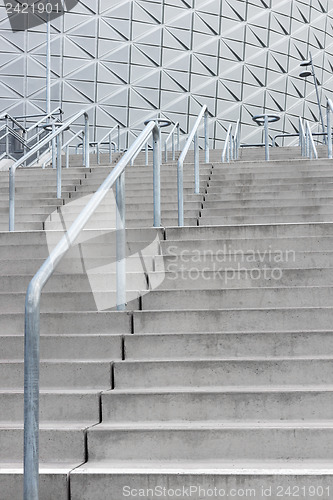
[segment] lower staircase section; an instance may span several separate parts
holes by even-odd
[[[135,167],[129,176],[128,201],[131,226],[128,230],[127,280],[128,312],[115,312],[115,239],[113,221],[105,219],[103,210],[63,261],[43,292],[41,322],[41,363],[40,500],[120,500],[124,498],[165,499],[254,498],[330,500],[333,494],[333,327],[332,289],[333,267],[333,224],[330,217],[332,172],[330,160],[297,160],[268,164],[244,162],[226,166],[216,163],[202,169],[202,193],[193,198],[193,166],[189,167],[186,207],[195,202],[192,226],[181,228],[168,226],[157,229],[145,227],[149,219],[141,219],[142,199],[146,196],[150,211],[150,194],[139,186],[152,181],[142,166]],[[65,222],[52,213],[48,230],[0,234],[0,329],[1,333],[0,390],[0,500],[22,498],[23,414],[23,361],[24,297],[27,284],[59,238]],[[163,210],[170,209],[165,221],[173,221],[176,216],[175,201],[166,187]],[[100,171],[91,171],[92,184],[81,181],[82,193],[89,195],[98,187]],[[81,194],[77,194],[78,206],[69,202],[68,223],[79,209]],[[312,219],[298,218],[300,213],[290,207],[301,207],[301,215],[311,206]],[[289,189],[288,179],[294,179],[295,189]],[[172,189],[176,178],[169,176]]]

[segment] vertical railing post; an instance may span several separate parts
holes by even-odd
[[[208,111],[206,111],[204,117],[204,121],[205,139],[205,162],[206,164],[209,163],[209,152],[210,154],[209,147],[209,122],[208,124],[209,115]]]
[[[118,178],[116,182],[116,278],[117,284],[116,299],[117,303],[116,306],[118,311],[124,311],[126,308],[126,244],[125,201],[125,171]]]
[[[232,161],[233,161],[233,140],[232,129],[229,137],[229,162]]]
[[[36,144],[39,144],[40,136],[40,132],[38,127],[36,127]],[[37,154],[37,162],[39,162],[40,155],[40,151],[38,149]]]
[[[328,137],[327,135],[328,141],[328,158],[332,159],[333,158],[332,143],[332,121],[331,123],[332,110],[331,110],[329,105],[327,105],[327,131]]]
[[[269,148],[269,124],[268,117],[269,116],[265,115],[264,121],[264,125],[265,143],[265,160],[268,161],[269,161],[270,157]]]
[[[97,143],[97,163],[99,166],[100,162],[100,150],[99,143]]]
[[[89,148],[90,150],[89,137],[89,119],[88,114],[85,114],[85,127],[84,142],[85,154],[84,152],[85,160],[85,167],[88,168],[90,167],[90,153]]]
[[[24,371],[24,488],[23,500],[39,500],[39,373],[40,341],[39,337],[40,329],[40,294],[32,301],[28,301],[30,285],[26,296],[25,311]]]
[[[15,229],[15,171],[12,166],[11,168],[10,166],[9,173],[9,231],[14,231]]]
[[[6,129],[5,127],[6,133],[6,154],[7,158],[8,158],[10,146],[9,143],[9,119],[7,115],[6,118]]]
[[[149,148],[148,141],[147,139],[145,146],[145,163],[147,167],[149,163]]]
[[[58,134],[57,139],[57,198],[61,200],[62,194],[62,159],[61,155],[62,151],[62,147],[61,134]]]
[[[112,136],[111,132],[109,135],[109,162],[111,166],[112,163]]]
[[[178,159],[177,168],[177,185],[178,207],[178,226],[183,228],[184,224],[184,205],[183,184],[183,161],[179,160]]]
[[[167,147],[167,140],[165,140],[165,147],[164,158],[165,164],[168,160],[168,156]]]
[[[200,175],[199,168],[200,170],[199,163],[199,149],[198,132],[196,132],[194,136],[194,163],[195,183],[195,194],[199,194],[200,192]]]
[[[118,152],[120,152],[120,126],[118,123]]]
[[[172,134],[172,160],[175,161],[175,130]]]
[[[55,169],[56,167],[56,140],[55,136],[52,140],[52,168]],[[55,131],[55,124],[53,121],[52,126],[52,135]]]
[[[160,153],[161,149],[161,135],[160,128],[157,123],[156,124],[153,130],[153,193],[154,215],[154,227],[161,227],[161,196],[160,175],[161,157]]]
[[[70,168],[69,167],[69,145],[67,145],[66,150],[66,169]]]
[[[177,151],[180,151],[180,125],[178,122],[177,133]]]

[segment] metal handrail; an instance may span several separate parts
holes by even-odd
[[[194,160],[195,182],[195,194],[200,194],[200,183],[199,160],[199,148],[198,131],[202,118],[204,118],[205,142],[205,164],[209,163],[209,145],[208,122],[209,113],[206,105],[204,105],[201,110],[193,127],[190,133],[183,149],[179,157],[177,167],[177,180],[178,202],[178,225],[183,228],[184,224],[184,203],[183,180],[183,168],[185,159],[193,140],[194,142]]]
[[[235,133],[233,139],[233,158],[234,160],[238,160],[239,158],[240,138],[241,129],[240,124],[240,119],[238,119],[236,124]]]
[[[300,117],[299,120],[299,145],[301,148],[302,157],[303,156],[305,156],[306,152],[306,133],[304,128],[303,121]]]
[[[160,169],[160,137],[159,128],[156,122],[150,121],[128,151],[123,156],[78,216],[30,282],[26,295],[25,308],[25,342],[24,367],[24,500],[38,500],[39,466],[39,350],[40,328],[40,303],[42,290],[60,262],[104,199],[116,181],[117,229],[116,257],[117,285],[117,307],[120,311],[125,309],[126,299],[126,270],[125,266],[126,246],[125,223],[125,196],[124,181],[125,169],[132,157],[143,145],[149,135],[153,132],[154,156],[154,168]],[[154,190],[161,187],[154,184]]]
[[[232,125],[230,124],[228,129],[224,147],[222,153],[222,163],[228,162],[228,163],[233,159],[232,148]]]
[[[165,151],[164,158],[166,163],[168,160],[168,150],[167,150],[170,139],[172,138],[172,159],[174,162],[175,158],[175,133],[177,130],[177,149],[179,152],[180,146],[180,125],[177,121],[165,141]]]
[[[121,125],[117,124],[99,141],[98,141],[96,146],[97,150],[97,160],[98,166],[100,163],[100,147],[107,138],[109,139],[109,159],[110,165],[112,162],[112,133],[116,130],[118,130],[118,152],[120,148],[120,126]]]
[[[25,163],[32,156],[37,153],[46,145],[52,141],[57,139],[57,198],[61,198],[61,141],[62,133],[72,124],[82,116],[85,118],[85,166],[89,168],[89,121],[87,111],[81,111],[75,115],[53,132],[42,140],[27,153],[25,154],[10,167],[9,172],[9,231],[14,231],[15,219],[15,175],[16,169]]]
[[[331,99],[327,99],[327,124],[328,144],[328,158],[332,159],[333,157],[332,136],[332,121],[333,103]]]
[[[73,135],[62,147],[63,150],[65,150],[66,160],[66,168],[69,168],[69,149],[71,142],[75,139],[81,134],[84,141],[84,131],[83,129]],[[84,162],[84,148],[82,154],[83,160],[83,164]]]
[[[26,129],[26,132],[29,132],[34,129],[39,127],[44,121],[49,120],[49,118],[53,118],[53,115],[56,115],[59,111],[60,117],[62,113],[63,114],[61,107],[57,107],[55,110],[45,115],[38,121],[34,124],[30,126],[30,127]]]
[[[311,159],[316,158],[314,159],[318,159],[318,155],[317,151],[313,137],[309,122],[307,120],[306,123],[306,156]]]

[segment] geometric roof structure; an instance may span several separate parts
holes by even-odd
[[[51,20],[52,83],[52,109],[60,104],[68,116],[87,106],[92,106],[91,119],[96,127],[96,139],[114,122],[138,132],[142,129],[144,119],[160,115],[180,122],[182,131],[187,132],[202,105],[207,104],[213,116],[210,132],[216,147],[221,147],[228,123],[241,119],[243,140],[248,143],[261,141],[261,131],[252,121],[252,115],[266,111],[280,114],[282,119],[271,127],[277,131],[294,132],[298,126],[297,117],[301,116],[312,121],[318,121],[318,111],[314,86],[310,77],[307,81],[299,77],[299,65],[311,50],[317,74],[322,105],[325,106],[325,96],[333,96],[333,5],[327,0],[80,0],[64,15]],[[1,0],[0,11],[0,85],[1,111],[16,115],[45,111],[46,25],[42,23],[25,31],[12,31],[7,12]]]

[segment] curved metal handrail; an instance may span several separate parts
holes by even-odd
[[[195,194],[199,194],[200,190],[199,154],[199,150],[198,131],[202,118],[204,118],[205,138],[205,164],[209,163],[209,147],[208,124],[208,117],[209,115],[207,106],[204,104],[190,133],[183,149],[179,157],[177,167],[177,179],[178,201],[178,224],[180,227],[184,226],[184,204],[183,181],[183,168],[185,159],[193,140],[194,140],[194,159],[195,181]]]
[[[124,266],[126,251],[125,228],[124,172],[133,155],[140,150],[150,134],[153,133],[154,155],[156,166],[159,166],[159,128],[155,121],[151,121],[145,128],[130,148],[119,161],[115,167],[89,201],[32,279],[27,290],[25,305],[25,342],[24,365],[24,494],[24,500],[38,499],[39,443],[39,346],[40,330],[40,303],[42,291],[47,282],[53,274],[57,266],[70,248],[89,220],[106,196],[116,181],[117,187],[116,201],[118,209],[117,214],[117,272],[117,285],[123,285],[117,287],[117,305],[125,305],[126,300],[125,293],[125,282],[126,270]]]
[[[318,159],[318,155],[317,151],[313,137],[309,122],[307,120],[306,125],[306,155],[311,159],[316,158],[314,159]]]

